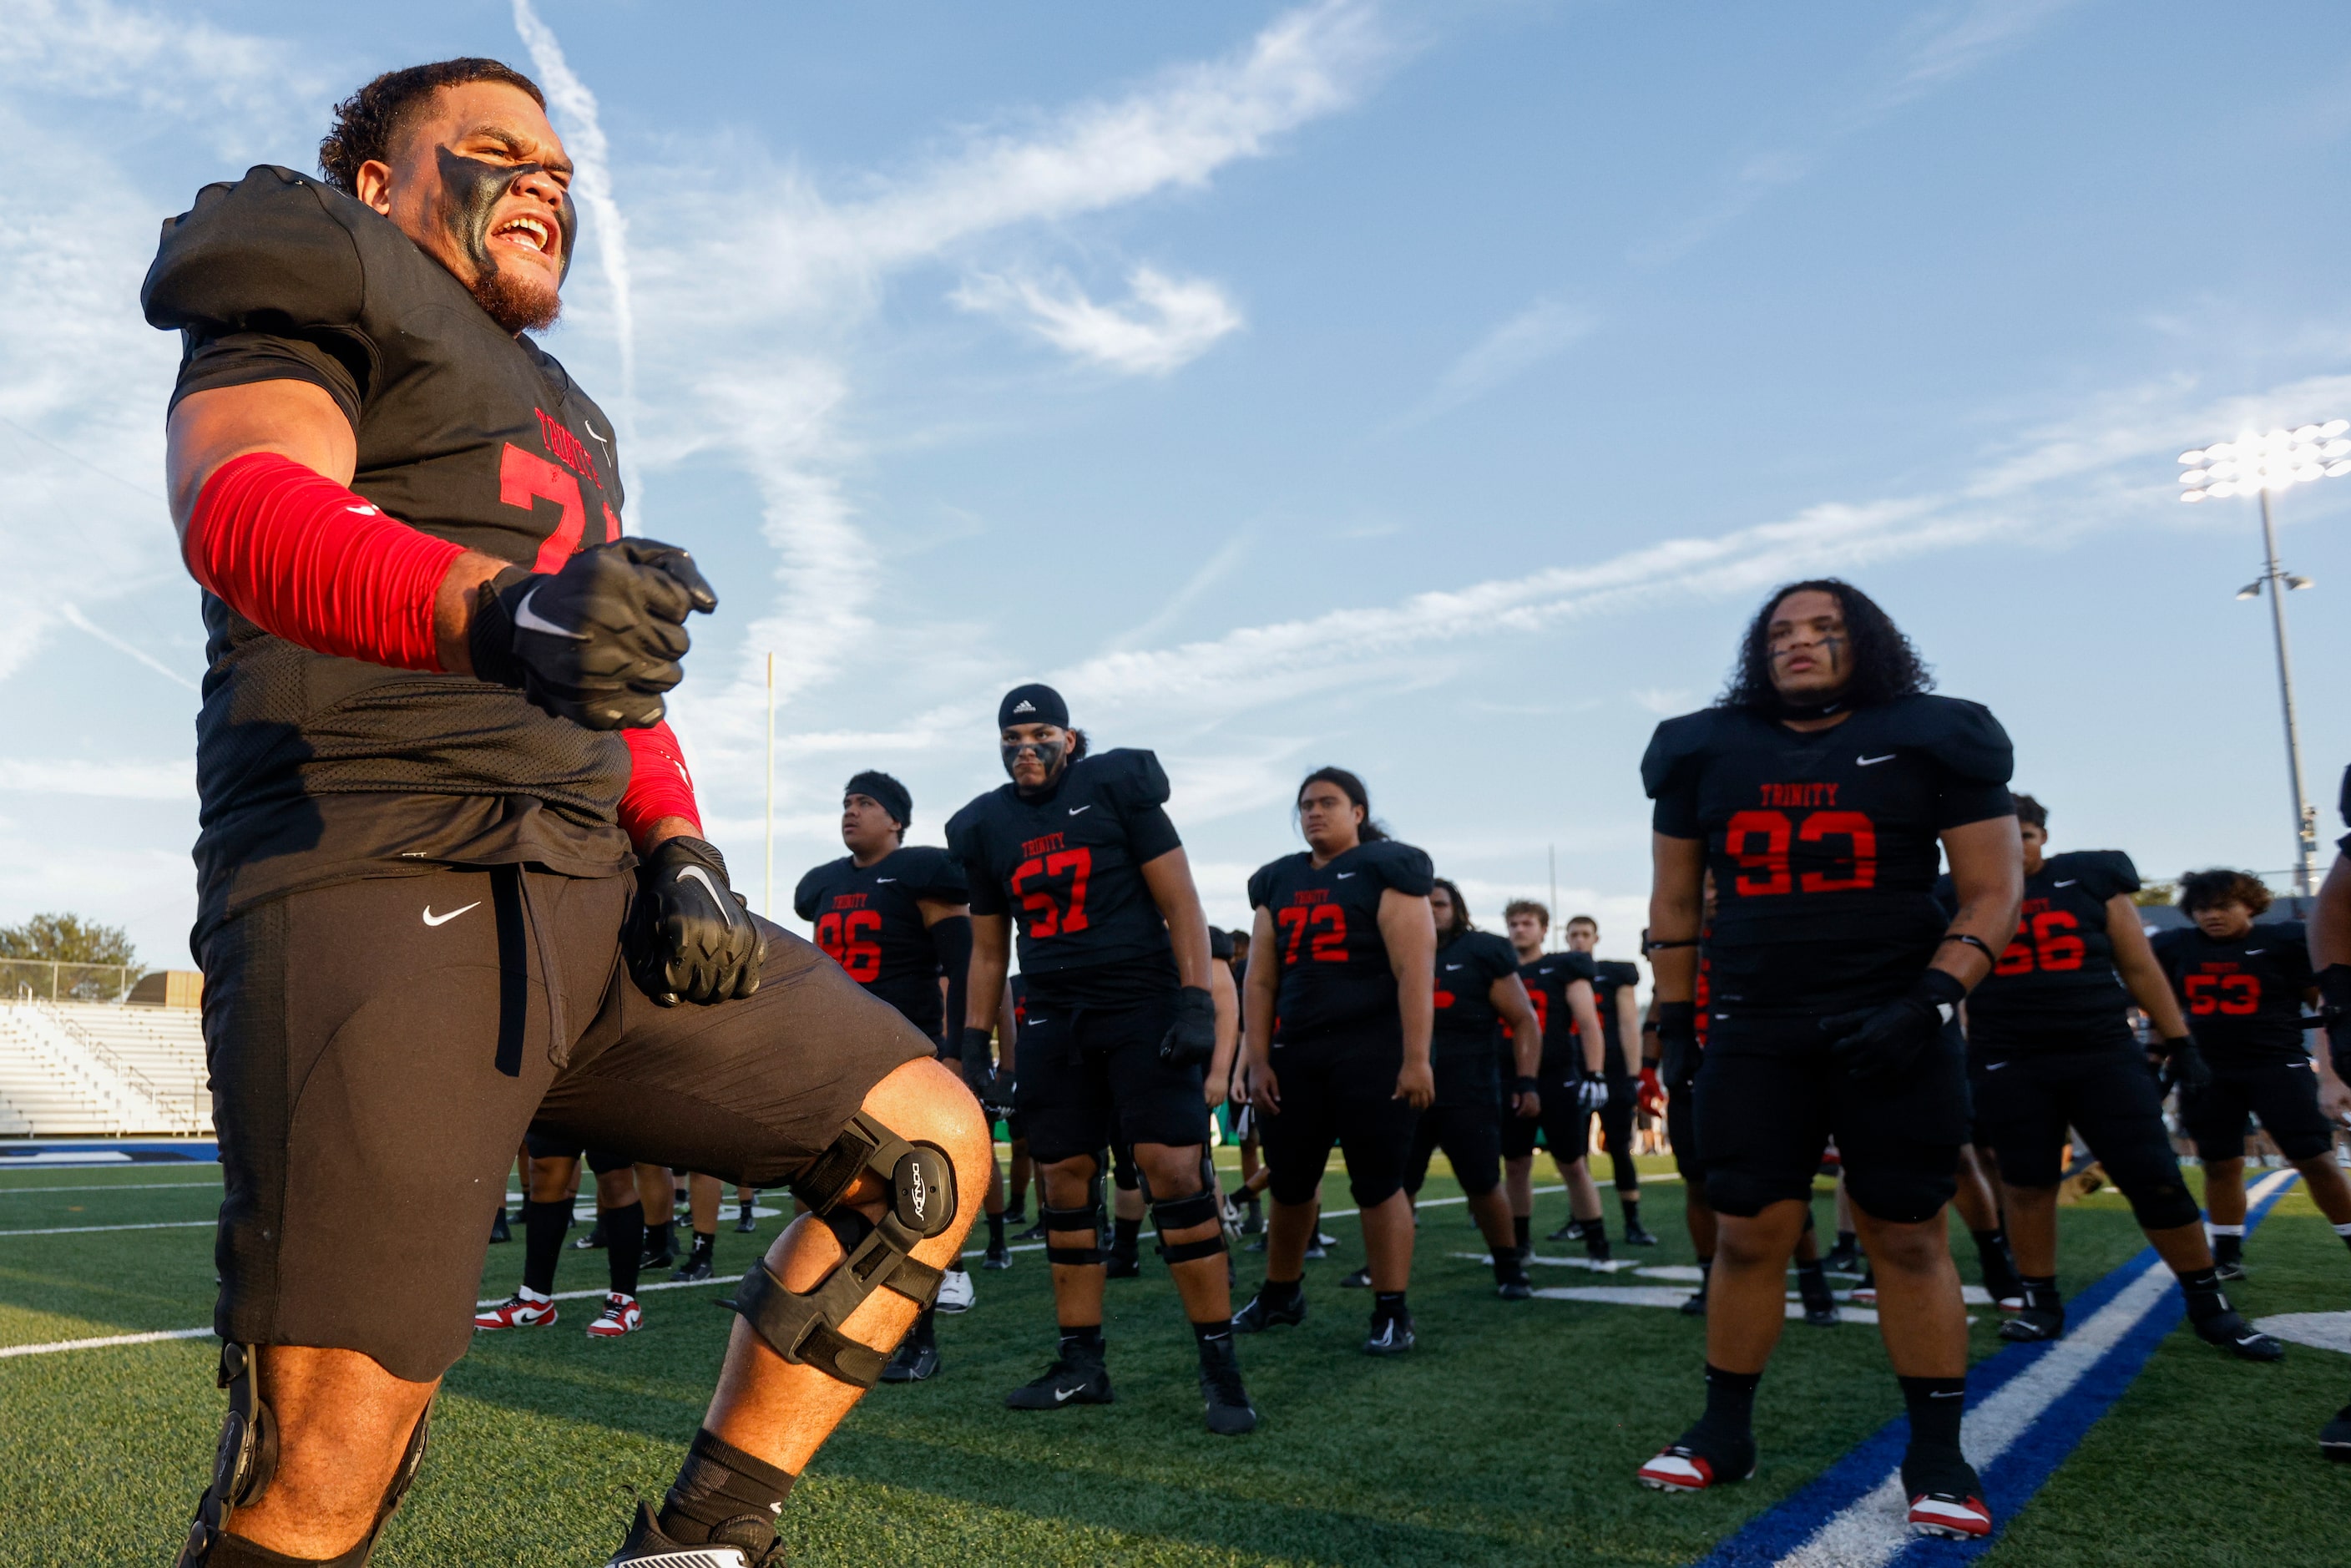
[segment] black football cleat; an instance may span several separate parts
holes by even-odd
[[[1205,1424],[1212,1434],[1222,1436],[1246,1435],[1255,1430],[1259,1419],[1244,1385],[1231,1334],[1227,1334],[1199,1343],[1199,1385],[1204,1402]]]
[[[672,1281],[683,1283],[705,1281],[713,1278],[715,1271],[713,1254],[696,1248],[671,1276]]]
[[[925,1381],[936,1375],[940,1368],[940,1358],[935,1341],[916,1342],[916,1336],[911,1333],[893,1354],[881,1374],[881,1381],[887,1383],[903,1383]]]
[[[2001,1322],[1998,1330],[2001,1339],[2013,1343],[2039,1343],[2057,1340],[2063,1336],[2065,1327],[2065,1315],[2062,1305],[2051,1309],[2031,1304],[2028,1297],[2028,1306]]]
[[[1677,1311],[1683,1315],[1704,1317],[1708,1312],[1708,1288],[1702,1283],[1700,1288],[1681,1303]]]
[[[1408,1310],[1387,1315],[1374,1314],[1364,1348],[1365,1354],[1375,1356],[1392,1356],[1408,1353],[1416,1343],[1414,1321]]]
[[[737,1234],[756,1234],[758,1228],[757,1219],[751,1205],[743,1205],[735,1228]]]
[[[1142,1274],[1138,1249],[1125,1249],[1113,1246],[1104,1256],[1105,1278],[1112,1280],[1139,1279]]]
[[[1041,1375],[1006,1396],[1006,1406],[1019,1410],[1054,1410],[1071,1405],[1108,1405],[1114,1400],[1102,1350],[1065,1342],[1060,1354]]]
[[[1307,1304],[1302,1291],[1293,1291],[1286,1301],[1279,1299],[1270,1302],[1262,1288],[1231,1320],[1236,1333],[1258,1333],[1275,1326],[1294,1326],[1302,1324],[1307,1315]]]
[[[1644,1226],[1638,1218],[1626,1218],[1624,1228],[1624,1241],[1627,1246],[1654,1247],[1660,1245],[1659,1239]]]
[[[2323,1456],[2334,1461],[2351,1463],[2351,1405],[2347,1405],[2321,1428],[2318,1440]]]
[[[2252,1328],[2233,1307],[2190,1322],[2195,1333],[2207,1343],[2224,1349],[2240,1359],[2258,1363],[2273,1363],[2283,1359],[2286,1350],[2281,1342]]]
[[[991,1244],[984,1253],[983,1269],[993,1270],[1009,1270],[1014,1264],[1008,1248],[1000,1244]]]
[[[507,1210],[502,1207],[496,1211],[489,1239],[491,1245],[510,1242],[511,1237]]]
[[[1368,1266],[1362,1266],[1345,1275],[1339,1282],[1342,1288],[1357,1289],[1369,1289],[1371,1282]]]
[[[603,1219],[601,1213],[588,1234],[572,1243],[575,1249],[602,1249],[605,1245]]]
[[[608,1561],[604,1568],[624,1568],[632,1563],[646,1568],[786,1568],[786,1549],[768,1521],[750,1516],[728,1522],[724,1533],[748,1541],[764,1534],[766,1539],[758,1548],[726,1540],[714,1540],[702,1545],[690,1545],[671,1540],[661,1531],[651,1504],[640,1500],[635,1522],[622,1546]]]
[[[1982,1540],[1991,1533],[1993,1519],[1981,1496],[1983,1488],[1979,1475],[1954,1447],[1947,1452],[1907,1453],[1901,1468],[1903,1489],[1908,1499],[1907,1523],[1917,1535],[1962,1541]]]

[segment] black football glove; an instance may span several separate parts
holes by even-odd
[[[663,717],[664,693],[678,684],[689,640],[684,622],[690,612],[715,611],[717,598],[684,549],[650,540],[626,538],[575,553],[556,573],[534,573],[509,567],[486,584],[468,630],[468,645],[476,678],[521,689],[536,706],[593,730],[651,727]]]
[[[2322,996],[2322,1020],[2327,1031],[2330,1051],[2336,1074],[2351,1082],[2351,965],[2333,964],[2319,971],[2315,978]]]
[[[986,1089],[977,1095],[985,1114],[991,1120],[1008,1119],[1015,1113],[1016,1077],[1011,1073],[991,1069],[987,1075]]]
[[[962,1075],[967,1085],[976,1098],[985,1103],[987,1096],[987,1084],[996,1075],[992,1058],[993,1031],[981,1027],[966,1025],[960,1034],[959,1055]]]
[[[1820,1028],[1829,1037],[1833,1054],[1856,1082],[1890,1081],[1907,1076],[1937,1040],[1944,1025],[1966,996],[1966,986],[1949,972],[1929,968],[1902,998],[1878,1007],[1850,1011],[1821,1019]]]
[[[1582,1073],[1574,1090],[1578,1114],[1596,1114],[1605,1108],[1609,1096],[1609,1090],[1604,1075],[1586,1070]]]
[[[1209,990],[1197,987],[1181,987],[1175,1003],[1175,1017],[1158,1047],[1161,1061],[1178,1070],[1208,1063],[1214,1056],[1216,1039],[1215,1008]]]
[[[2166,1093],[2176,1088],[2186,1097],[2193,1097],[2211,1085],[2213,1075],[2209,1064],[2191,1037],[2183,1036],[2161,1041],[2157,1049],[2165,1061],[2159,1081]]]
[[[1654,1015],[1660,1045],[1660,1075],[1667,1092],[1677,1094],[1686,1092],[1694,1080],[1699,1055],[1696,1026],[1696,1009],[1691,1002],[1657,1003]]]
[[[731,890],[723,859],[712,844],[681,834],[664,841],[644,856],[639,869],[639,896],[624,945],[630,971],[637,986],[658,1005],[710,1004],[751,995],[758,986],[766,941],[741,898]]]

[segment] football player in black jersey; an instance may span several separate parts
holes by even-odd
[[[869,993],[889,1002],[947,1055],[959,1054],[960,1030],[950,1051],[943,1019],[960,1017],[970,957],[971,925],[962,867],[942,848],[903,843],[912,815],[911,791],[888,773],[868,769],[852,777],[844,789],[841,834],[849,854],[807,872],[794,894],[795,914],[813,926],[816,943]],[[882,1374],[883,1381],[900,1383],[927,1379],[940,1370],[935,1316],[968,1310],[975,1294],[960,1257],[945,1272],[936,1303],[924,1310]],[[991,1247],[1001,1246],[1001,1192],[991,1167],[988,1194]]]
[[[1982,706],[1931,695],[1917,653],[1881,609],[1851,585],[1827,580],[1778,590],[1750,622],[1728,690],[1715,707],[1660,724],[1643,762],[1644,785],[1655,802],[1651,956],[1666,1044],[1687,1049],[1704,873],[1712,869],[1720,898],[1706,943],[1711,986],[1708,1034],[1695,1084],[1698,1132],[1708,1197],[1720,1221],[1708,1313],[1706,1416],[1640,1469],[1644,1485],[1686,1492],[1753,1472],[1752,1398],[1784,1321],[1784,1270],[1803,1227],[1825,1143],[1834,1137],[1878,1285],[1881,1332],[1907,1406],[1911,1433],[1901,1472],[1914,1531],[1964,1539],[1988,1535],[1991,1518],[1959,1441],[1967,1364],[1967,1317],[1944,1227],[1969,1112],[1958,1007],[2012,933],[2022,893],[2021,848],[2007,782],[2012,759],[2006,733]],[[1958,915],[1948,919],[1934,895],[1938,845],[1951,865]]]
[[[1580,1237],[1592,1259],[1605,1260],[1609,1255],[1599,1196],[1588,1166],[1588,1128],[1593,1105],[1606,1093],[1594,967],[1585,952],[1544,953],[1550,912],[1541,904],[1521,898],[1506,906],[1506,921],[1521,979],[1541,1028],[1537,1115],[1520,1116],[1515,1104],[1504,1107],[1501,1127],[1505,1176],[1517,1239],[1522,1254],[1531,1253],[1533,1154],[1537,1129],[1542,1131],[1570,1199],[1571,1219],[1549,1239]]]
[[[2321,995],[2330,1064],[2338,1082],[2351,1082],[2351,833],[2338,840],[2338,853],[2317,896],[2307,931],[2310,960]],[[2319,1437],[2322,1453],[2331,1459],[2351,1463],[2351,1404],[2346,1404],[2322,1427]],[[2339,792],[2338,808],[2346,828],[2351,828],[2351,768],[2346,768]]]
[[[1307,776],[1297,797],[1298,822],[1308,849],[1262,866],[1249,880],[1255,962],[1244,998],[1248,1084],[1270,1172],[1266,1277],[1259,1291],[1234,1320],[1248,1333],[1304,1322],[1303,1264],[1316,1235],[1322,1180],[1333,1142],[1341,1147],[1363,1230],[1374,1304],[1366,1353],[1401,1354],[1416,1342],[1407,1300],[1413,1248],[1413,1213],[1403,1188],[1416,1119],[1435,1098],[1431,1061],[1436,937],[1430,904],[1434,868],[1425,852],[1394,840],[1372,820],[1363,781],[1344,768],[1323,768]]]
[[[2250,1113],[2304,1177],[2311,1198],[2346,1242],[2351,1242],[2351,1186],[2333,1159],[2334,1135],[2351,1106],[2351,1092],[2336,1076],[2323,1036],[2306,1044],[2303,1004],[2320,1000],[2305,930],[2300,921],[2258,921],[2273,901],[2267,888],[2250,873],[2215,869],[2189,873],[2179,882],[2179,904],[2196,925],[2160,932],[2152,944],[2210,1072],[2209,1083],[2181,1083],[2181,1119],[2196,1144],[2205,1169],[2205,1198],[2221,1280],[2242,1278],[2244,1129]]]
[[[1405,1191],[1416,1198],[1433,1155],[1441,1147],[1489,1249],[1498,1291],[1506,1300],[1531,1299],[1520,1234],[1515,1233],[1510,1202],[1500,1188],[1503,1115],[1532,1126],[1543,1114],[1543,1092],[1539,1074],[1544,1031],[1520,977],[1517,952],[1505,938],[1476,928],[1456,883],[1435,877],[1428,901],[1437,934],[1431,1057],[1435,1098],[1418,1121],[1405,1180]],[[1506,1087],[1498,1071],[1497,1038],[1503,1026],[1510,1030],[1512,1076]],[[1593,1100],[1602,1092],[1595,1073]]]
[[[1626,1040],[1638,1040],[1638,967],[1626,961],[1598,959],[1599,925],[1593,916],[1577,915],[1568,922],[1565,934],[1568,949],[1592,956],[1594,969],[1594,999],[1604,1034],[1607,1101],[1600,1115],[1628,1246],[1656,1246],[1658,1239],[1643,1227],[1640,1218],[1640,1179],[1634,1151],[1633,1128],[1642,1086],[1627,1058]]]
[[[2283,1346],[2250,1328],[2222,1293],[2197,1204],[2183,1180],[2162,1119],[2160,1097],[2125,1014],[2134,1001],[2153,1021],[2171,1077],[2192,1087],[2210,1079],[2129,895],[2140,886],[2136,868],[2120,851],[2085,851],[2046,856],[2047,810],[2032,796],[2015,797],[2023,849],[2024,894],[2016,933],[1970,998],[1965,1017],[1977,1121],[1996,1160],[2025,1296],[2023,1311],[2001,1325],[2002,1338],[2024,1342],[2054,1339],[2064,1332],[2064,1310],[2056,1287],[2056,1205],[2069,1127],[2077,1133],[2127,1200],[2150,1242],[2180,1281],[2191,1324],[2199,1336],[2250,1361],[2278,1360]]]
[[[1166,1262],[1195,1332],[1207,1425],[1218,1435],[1244,1435],[1258,1424],[1235,1354],[1225,1236],[1207,1151],[1210,1121],[1204,1081],[1217,1043],[1207,924],[1180,839],[1165,811],[1168,780],[1150,751],[1116,749],[1091,756],[1059,693],[1039,683],[1011,690],[998,706],[999,747],[1010,782],[968,803],[949,821],[946,836],[970,883],[974,939],[965,1034],[982,1055],[1006,979],[1015,922],[1027,999],[1014,1099],[1040,1175],[1061,1342],[1048,1371],[1007,1397],[1011,1408],[1045,1409],[1112,1401],[1102,1328],[1104,1283],[1101,1151],[1114,1145],[1132,1145]]]
[[[795,1184],[817,1212],[788,1228],[745,1282],[719,1386],[677,1479],[657,1509],[643,1503],[616,1562],[655,1557],[732,1568],[780,1561],[775,1521],[797,1474],[875,1375],[955,1253],[986,1183],[986,1127],[920,1031],[852,985],[820,951],[746,912],[703,832],[663,695],[681,679],[688,616],[717,601],[684,550],[626,536],[610,423],[559,363],[524,336],[553,320],[577,235],[569,162],[534,83],[494,60],[463,59],[386,73],[338,106],[316,178],[265,164],[166,223],[141,299],[150,324],[178,332],[183,354],[167,426],[167,492],[210,639],[197,737],[199,913],[192,941],[206,979],[206,1047],[225,1164],[216,1322],[230,1412],[215,1467],[179,1558],[186,1564],[363,1563],[421,1460],[432,1396],[469,1339],[492,1203],[525,1131],[760,1185]]]

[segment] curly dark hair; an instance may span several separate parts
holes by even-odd
[[[1837,600],[1852,643],[1852,675],[1841,700],[1850,707],[1871,706],[1934,689],[1933,676],[1907,638],[1878,605],[1863,591],[1840,579],[1793,581],[1775,589],[1763,601],[1744,633],[1737,664],[1716,706],[1769,711],[1779,706],[1780,698],[1771,677],[1770,625],[1775,608],[1790,595],[1805,591],[1823,591]]]
[[[402,68],[380,75],[334,107],[332,127],[319,147],[319,168],[327,183],[334,189],[354,195],[357,171],[363,162],[388,160],[388,155],[422,107],[439,89],[484,81],[502,82],[519,89],[544,108],[545,95],[535,81],[497,60],[470,57]]]
[[[2270,909],[2273,895],[2260,879],[2248,873],[2225,867],[2189,872],[2180,878],[2177,894],[2178,905],[2191,916],[2200,909],[2215,908],[2232,903],[2242,904],[2255,918]]]
[[[2047,809],[2032,795],[2018,792],[2013,798],[2015,811],[2021,824],[2037,827],[2046,832]]]
[[[1434,886],[1443,888],[1447,894],[1453,914],[1450,925],[1437,932],[1440,942],[1477,928],[1458,884],[1448,878],[1437,877],[1432,879]]]

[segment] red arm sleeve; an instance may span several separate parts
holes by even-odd
[[[464,548],[398,522],[346,487],[281,455],[256,452],[233,459],[214,471],[200,494],[183,542],[183,559],[196,581],[266,632],[317,652],[399,668],[440,671],[434,625],[434,602],[441,582]]]
[[[697,837],[703,832],[693,785],[675,736],[664,721],[648,727],[625,729],[622,732],[631,756],[632,772],[618,809],[618,821],[634,843],[642,844],[643,833],[664,818],[676,816],[691,821]]]

